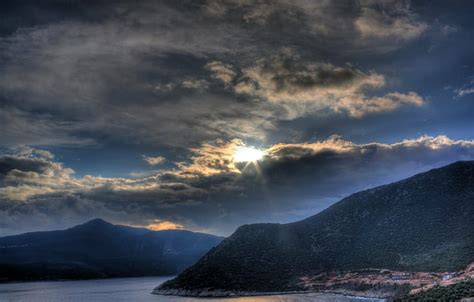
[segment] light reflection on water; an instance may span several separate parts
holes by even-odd
[[[0,301],[13,302],[61,302],[65,301],[76,302],[101,302],[110,301],[117,302],[134,301],[157,302],[271,302],[304,302],[309,301],[332,302],[352,302],[356,301],[373,302],[384,301],[376,299],[361,299],[346,297],[335,295],[318,294],[294,295],[287,295],[252,297],[228,298],[189,298],[166,296],[152,295],[151,290],[169,278],[159,277],[144,277],[142,278],[126,278],[99,280],[75,281],[53,282],[40,282],[18,283],[0,284]]]

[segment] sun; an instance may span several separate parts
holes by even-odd
[[[240,146],[235,147],[234,160],[236,162],[255,162],[262,159],[265,154],[266,153],[262,150],[257,149],[254,147]]]

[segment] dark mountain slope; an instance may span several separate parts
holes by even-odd
[[[291,224],[259,224],[242,226],[235,233],[209,252],[196,264],[182,273],[178,277],[163,284],[160,289],[163,293],[186,290],[193,295],[202,290],[267,291],[300,290],[299,278],[305,275],[328,271],[370,268],[382,268],[419,271],[441,271],[461,269],[474,260],[474,161],[456,163],[442,168],[429,171],[398,182],[353,194],[320,213],[307,219]]]
[[[146,229],[115,225],[100,219],[96,219],[63,231],[37,232],[0,238],[0,280],[7,281],[16,280],[65,279],[154,275],[168,275],[175,274],[192,264],[211,248],[219,243],[223,238],[205,234],[179,230],[159,231],[151,231]]]

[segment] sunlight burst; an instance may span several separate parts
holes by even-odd
[[[235,150],[234,159],[235,162],[255,162],[262,159],[265,154],[266,153],[262,150],[257,149],[253,147],[239,146],[237,146]]]

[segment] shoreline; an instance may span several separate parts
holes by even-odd
[[[310,294],[333,295],[364,300],[365,299],[375,299],[383,301],[387,301],[391,296],[363,295],[363,292],[358,295],[353,293],[349,293],[342,291],[316,291],[312,290],[290,291],[253,292],[239,291],[213,291],[203,290],[199,291],[176,289],[170,289],[164,290],[156,288],[150,293],[155,295],[183,297],[204,298],[228,298],[251,297],[271,296],[282,295],[305,295]]]
[[[153,294],[162,295],[190,297],[237,297],[260,296],[279,295],[298,294],[321,293],[340,295],[359,298],[378,299],[389,300],[398,295],[400,291],[408,290],[408,294],[413,294],[431,289],[435,286],[446,286],[461,282],[474,277],[474,262],[470,262],[463,270],[439,272],[422,272],[394,271],[386,269],[379,269],[369,268],[361,270],[338,272],[328,272],[313,276],[305,276],[301,278],[303,285],[302,287],[297,287],[292,291],[275,291],[253,292],[245,291],[202,289],[189,289],[175,288],[163,289],[159,287],[155,288],[152,292]],[[357,286],[350,285],[366,285],[363,289]]]

